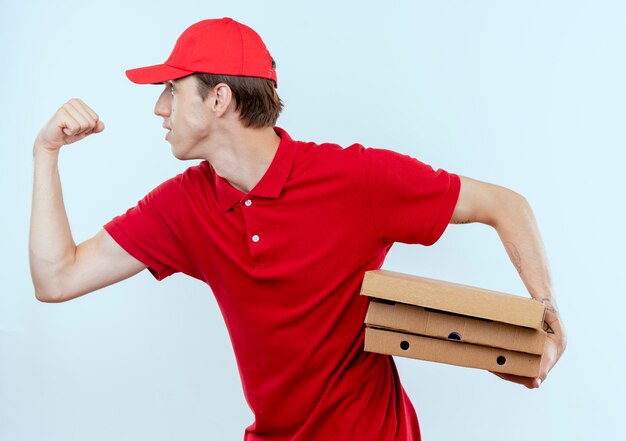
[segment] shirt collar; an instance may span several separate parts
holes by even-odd
[[[278,127],[274,127],[274,129],[281,139],[278,148],[272,161],[268,169],[260,180],[247,195],[267,198],[277,198],[280,194],[286,182],[291,170],[295,156],[296,150],[296,142],[288,135],[286,131]],[[214,175],[216,192],[219,205],[223,213],[231,209],[246,196],[246,194],[236,189],[225,179],[219,176],[212,170]]]

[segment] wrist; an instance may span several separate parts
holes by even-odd
[[[38,157],[50,157],[54,158],[58,157],[60,149],[58,148],[53,148],[49,147],[46,143],[42,142],[37,138],[33,146],[33,157],[37,158]]]
[[[559,313],[557,306],[552,296],[549,297],[543,297],[539,299],[540,303],[541,303],[545,306],[546,310],[546,315],[551,314],[552,314],[558,317]]]

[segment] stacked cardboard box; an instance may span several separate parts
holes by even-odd
[[[530,377],[537,377],[546,336],[543,326],[545,306],[533,299],[447,282],[382,270],[376,270],[365,273],[361,294],[372,298],[366,318],[365,351],[413,358]]]

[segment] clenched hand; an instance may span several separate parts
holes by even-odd
[[[103,131],[105,127],[99,117],[89,106],[79,99],[71,99],[57,110],[57,111],[39,133],[35,142],[35,147],[54,152],[59,150],[62,146],[76,142],[94,133],[99,133]]]

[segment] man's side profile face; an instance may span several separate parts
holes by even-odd
[[[231,93],[229,87],[223,84],[217,85],[203,101],[198,91],[198,81],[194,74],[186,77],[164,83],[164,89],[158,98],[154,110],[155,114],[163,118],[163,127],[168,130],[165,138],[171,145],[173,155],[180,160],[201,159],[205,157],[208,149],[216,135],[219,117],[223,116],[231,102]]]

